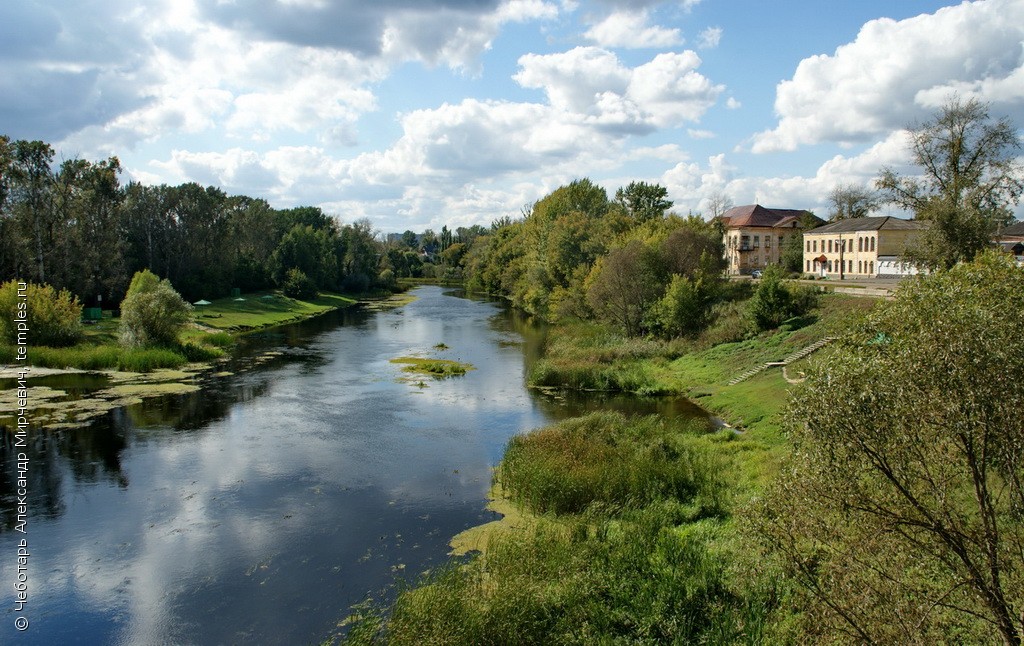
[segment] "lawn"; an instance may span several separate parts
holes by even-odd
[[[196,305],[194,311],[194,321],[206,327],[231,331],[247,331],[301,320],[331,310],[349,306],[356,303],[355,299],[338,294],[323,292],[315,299],[308,301],[295,300],[273,291],[251,292],[240,297],[228,297],[215,300],[209,305]]]

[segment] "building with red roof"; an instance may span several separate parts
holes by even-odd
[[[788,237],[801,235],[803,224],[811,214],[804,210],[767,208],[758,204],[735,207],[726,211],[721,218],[724,230],[725,255],[727,263],[727,273],[731,275],[747,275],[770,264],[780,262],[783,245]]]

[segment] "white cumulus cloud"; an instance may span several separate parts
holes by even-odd
[[[1019,0],[979,0],[941,9],[935,12],[899,21],[883,18],[866,22],[853,42],[839,47],[832,55],[820,55],[802,60],[792,78],[778,85],[775,109],[780,121],[775,128],[754,135],[752,150],[758,152],[793,150],[801,145],[829,141],[843,143],[862,142],[928,116],[955,91],[992,102],[996,110],[1021,112],[1024,105],[1024,3]]]
[[[684,41],[679,28],[667,28],[649,25],[649,13],[645,10],[638,11],[616,11],[594,25],[585,33],[585,37],[602,47],[615,48],[667,48],[681,45]]]

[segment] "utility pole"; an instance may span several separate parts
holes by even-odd
[[[845,247],[841,232],[839,235],[839,250],[840,280],[844,280],[844,272],[845,268],[844,261],[844,253]]]

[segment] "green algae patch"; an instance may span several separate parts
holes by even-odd
[[[405,364],[402,370],[405,372],[430,376],[439,379],[464,375],[467,371],[476,369],[472,364],[458,362],[452,360],[417,357],[399,357],[391,360],[391,363]]]
[[[418,300],[418,297],[406,292],[398,293],[380,299],[364,299],[359,302],[363,310],[372,312],[393,310]]]

